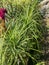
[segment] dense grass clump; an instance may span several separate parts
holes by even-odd
[[[33,63],[33,65],[34,65],[38,62],[40,58],[40,54],[42,53],[41,50],[41,44],[43,40],[44,36],[45,35],[43,35],[45,31],[44,32],[44,27],[42,21],[43,23],[42,17],[38,8],[38,2],[40,1],[36,0],[29,0],[27,1],[28,0],[18,3],[16,1],[15,5],[13,2],[9,1],[6,2],[5,0],[6,5],[2,7],[5,7],[7,10],[8,11],[6,15],[6,25],[7,29],[3,36],[2,37],[1,39],[0,37],[0,47],[1,45],[0,50],[1,50],[0,53],[0,65],[26,65],[28,63],[29,59],[31,59]]]

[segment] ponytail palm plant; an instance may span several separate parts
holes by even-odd
[[[7,12],[6,16],[6,20],[7,24],[6,22],[7,29],[2,38],[0,38],[2,42],[0,42],[0,47],[1,45],[0,50],[1,50],[0,55],[0,65],[26,65],[28,63],[28,59],[30,58],[37,63],[40,56],[40,53],[42,53],[41,50],[41,43],[44,37],[43,35],[45,31],[44,32],[44,28],[42,24],[42,17],[38,8],[38,0],[27,0],[29,1],[27,4],[27,1],[25,1],[19,4],[15,3],[17,4],[10,3],[12,2],[7,3],[6,7],[8,12]]]

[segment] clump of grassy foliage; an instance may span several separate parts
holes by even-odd
[[[40,62],[35,65],[45,65],[45,62]]]
[[[45,31],[44,32],[44,28],[42,24],[42,17],[38,8],[38,0],[28,0],[27,2],[27,0],[23,2],[20,2],[20,4],[14,4],[11,2],[9,2],[7,1],[5,6],[2,7],[5,7],[7,9],[8,13],[6,15],[6,25],[7,29],[2,38],[0,38],[0,47],[1,45],[0,50],[1,50],[0,53],[0,65],[26,65],[26,63],[27,63],[29,58],[32,58],[30,59],[34,62],[32,63],[36,62],[35,63],[34,65],[38,62],[40,58],[41,48],[41,44],[43,40],[44,36],[45,35],[43,35]]]

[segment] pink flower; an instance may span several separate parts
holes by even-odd
[[[5,20],[5,13],[7,13],[7,10],[3,8],[0,8],[0,18],[1,18]]]

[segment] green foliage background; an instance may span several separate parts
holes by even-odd
[[[38,5],[39,1],[40,0],[19,0],[21,1],[17,0],[12,1],[10,0],[1,0],[0,2],[0,4],[1,2],[0,7],[3,7],[7,9],[6,20],[5,21],[7,29],[6,32],[5,31],[3,35],[0,39],[0,65],[27,65],[30,58],[31,58],[32,62],[32,64],[30,65],[36,65],[40,60],[40,55],[42,52],[41,51],[41,47],[42,49],[41,44],[42,44],[44,40],[45,28],[43,24],[43,19],[41,13],[40,13]]]

